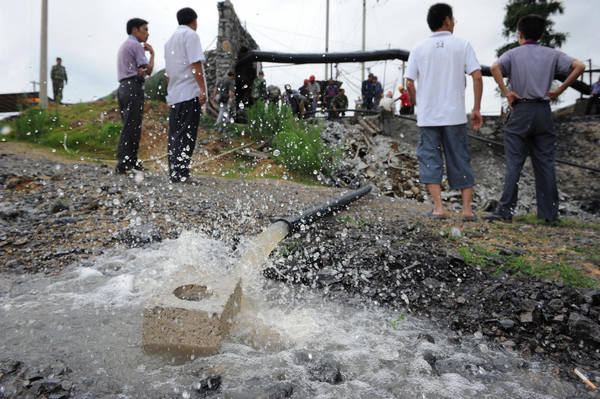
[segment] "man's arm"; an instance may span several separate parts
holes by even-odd
[[[206,102],[205,81],[203,73],[202,62],[198,61],[199,62],[192,63],[191,66],[192,73],[200,89],[200,94],[198,98],[200,104],[204,104]]]
[[[152,47],[152,46],[147,43],[144,43],[144,49],[150,53],[150,59],[148,64],[143,65],[138,68],[139,74],[142,76],[146,75],[147,76],[151,76],[153,70],[154,64],[154,51]]]
[[[406,83],[406,88],[408,92],[411,99],[413,105],[416,105],[416,89],[414,85],[414,81],[411,79],[407,78]]]
[[[506,97],[508,102],[509,108],[513,110],[513,101],[521,98],[516,92],[508,90],[509,89],[505,86],[500,66],[498,62],[495,62],[490,68],[492,75],[500,90],[502,95]]]
[[[553,100],[554,100],[561,94],[565,91],[568,86],[572,83],[582,74],[585,69],[585,64],[579,60],[575,59],[571,65],[571,71],[567,78],[556,90],[549,91],[545,94]]]
[[[471,76],[473,81],[474,99],[474,104],[473,109],[471,113],[470,120],[472,126],[475,131],[479,130],[482,124],[482,117],[480,112],[480,108],[483,88],[483,82],[482,77],[481,70],[476,70],[471,73]]]

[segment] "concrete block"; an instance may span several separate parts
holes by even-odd
[[[228,334],[234,317],[240,310],[242,292],[240,279],[226,276],[204,277],[201,282],[191,282],[193,274],[187,271],[181,271],[178,275],[164,284],[163,289],[150,299],[144,310],[142,343],[145,351],[152,353],[168,353],[174,356],[205,356],[217,353],[224,337]]]

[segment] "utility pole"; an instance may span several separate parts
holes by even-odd
[[[365,51],[366,47],[365,48],[366,41],[365,37],[366,38],[365,34],[366,30],[366,0],[363,0],[363,8],[362,29],[362,51]],[[365,64],[363,61],[362,63],[362,64],[361,85],[364,80],[365,80]]]
[[[328,53],[328,49],[329,29],[329,4],[330,4],[329,0],[326,0],[326,21],[325,42],[325,53]],[[324,69],[325,67],[325,74],[324,79],[327,80],[328,68],[328,64],[326,63]]]
[[[386,71],[387,67],[387,58],[384,63],[384,72],[382,85],[385,92]],[[388,44],[388,49],[392,48],[391,47],[391,45],[389,42]]]
[[[405,61],[402,61],[402,85],[405,86]]]
[[[39,94],[40,104],[43,109],[46,109],[48,105],[47,81],[48,77],[47,65],[47,28],[48,4],[47,0],[42,0],[41,21],[41,35],[40,58],[40,92]]]

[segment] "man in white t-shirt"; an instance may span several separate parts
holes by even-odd
[[[165,68],[168,79],[167,96],[167,102],[170,106],[168,148],[169,176],[171,182],[176,183],[181,182],[192,183],[189,174],[189,166],[195,145],[202,104],[206,102],[206,88],[203,67],[205,57],[198,34],[196,33],[197,25],[197,14],[192,8],[183,8],[177,12],[178,27],[165,45]]]
[[[465,74],[472,75],[475,101],[470,120],[475,131],[481,127],[482,121],[480,106],[483,85],[480,67],[471,45],[466,41],[453,36],[455,22],[450,5],[439,3],[430,7],[427,17],[427,22],[433,34],[412,50],[409,57],[406,75],[408,91],[417,108],[417,122],[420,134],[417,155],[420,167],[420,181],[426,185],[434,203],[434,209],[427,215],[435,219],[446,218],[441,196],[441,186],[443,171],[443,162],[442,149],[445,155],[448,180],[451,188],[461,190],[462,196],[462,213],[464,221],[477,220],[471,206],[472,189],[474,182],[466,133],[465,91],[466,81]],[[415,87],[416,80],[418,85],[418,91]]]

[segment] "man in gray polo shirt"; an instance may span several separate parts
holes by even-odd
[[[448,181],[453,189],[461,190],[462,198],[462,214],[464,222],[477,219],[470,206],[474,182],[466,133],[465,91],[466,81],[465,73],[473,78],[474,104],[470,119],[474,130],[478,130],[482,123],[480,108],[483,85],[481,71],[473,49],[468,42],[453,35],[455,22],[451,6],[440,2],[430,7],[427,17],[427,23],[433,33],[410,52],[406,74],[408,91],[418,108],[417,117],[417,124],[419,128],[419,141],[417,152],[420,170],[420,181],[426,185],[433,200],[433,209],[427,215],[435,219],[446,218],[441,196],[441,185],[443,173],[443,164],[442,149],[445,156]],[[417,80],[418,87],[414,88]]]
[[[169,170],[169,178],[172,183],[193,183],[190,177],[189,167],[195,146],[202,104],[206,102],[206,89],[203,66],[205,57],[197,32],[197,14],[192,8],[183,8],[177,12],[178,27],[165,45],[165,68],[168,79],[167,96],[167,102],[171,107],[169,121],[168,154]]]
[[[122,122],[122,127],[118,144],[116,173],[122,174],[132,169],[144,170],[139,162],[137,156],[140,141],[144,99],[143,85],[145,76],[150,76],[152,72],[154,63],[154,49],[146,42],[149,36],[147,21],[139,18],[133,18],[127,22],[126,29],[128,36],[127,40],[122,44],[118,52],[117,66],[119,85],[117,95]],[[150,53],[150,61],[146,58],[145,51]]]
[[[531,156],[536,184],[537,216],[549,223],[555,223],[558,219],[558,207],[559,201],[555,173],[555,150],[556,138],[549,101],[557,98],[585,70],[585,64],[557,50],[539,45],[538,41],[545,30],[546,22],[544,18],[538,15],[527,15],[520,19],[517,26],[520,46],[504,53],[491,67],[492,74],[502,93],[507,99],[511,112],[504,129],[504,141],[506,169],[504,186],[502,196],[496,209],[493,213],[483,218],[490,220],[502,220],[510,223],[518,198],[518,184],[521,171],[528,154]],[[556,73],[568,74],[567,78],[558,88],[551,90],[552,81]],[[510,90],[504,85],[503,74],[510,78]]]

